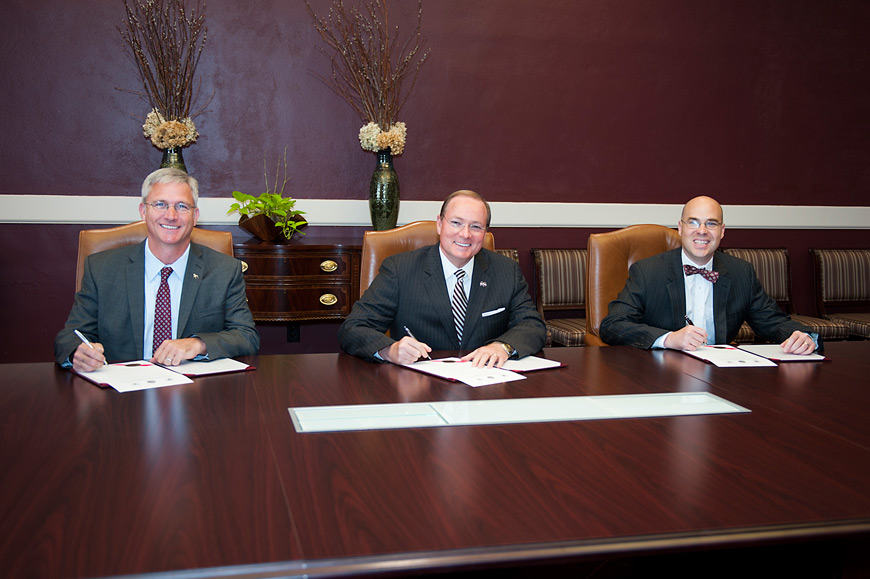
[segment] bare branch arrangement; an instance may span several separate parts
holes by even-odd
[[[136,65],[142,81],[144,92],[136,92],[147,99],[153,108],[143,128],[146,137],[151,137],[153,143],[160,148],[171,146],[187,146],[199,136],[191,120],[202,113],[210,100],[192,114],[191,109],[199,98],[201,80],[195,87],[195,73],[208,36],[205,21],[205,6],[198,1],[192,10],[186,9],[185,0],[133,0],[131,4],[124,0],[126,18],[119,30],[127,52]],[[166,123],[175,123],[168,131]],[[188,129],[183,135],[181,124]],[[157,129],[164,126],[159,137]]]
[[[431,53],[425,48],[426,40],[421,36],[422,0],[418,0],[417,23],[413,33],[401,42],[398,27],[390,28],[387,0],[374,0],[359,7],[346,8],[342,0],[334,0],[326,16],[317,16],[309,2],[305,0],[308,11],[325,46],[316,47],[331,61],[331,77],[318,75],[320,79],[346,101],[367,125],[360,131],[361,146],[367,150],[378,150],[378,141],[391,147],[393,154],[400,154],[404,146],[405,124],[397,122],[398,115],[413,89],[421,68]],[[404,84],[410,76],[410,84]]]

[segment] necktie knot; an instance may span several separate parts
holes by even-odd
[[[171,274],[172,274],[173,270],[171,267],[163,267],[161,270],[161,283],[166,282]]]
[[[719,272],[696,267],[691,265],[684,265],[683,267],[684,271],[687,276],[699,274],[705,279],[715,284],[719,276]]]

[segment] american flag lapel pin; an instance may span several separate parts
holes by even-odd
[[[484,281],[480,281],[479,285],[481,286],[479,287],[487,287],[487,283]]]

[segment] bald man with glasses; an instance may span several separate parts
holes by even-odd
[[[629,277],[623,290],[608,306],[608,314],[601,323],[600,334],[603,341],[612,345],[628,345],[640,348],[661,348],[693,350],[704,344],[727,344],[734,340],[743,322],[747,322],[761,339],[780,343],[785,353],[810,354],[817,348],[818,336],[810,333],[810,329],[792,320],[764,291],[751,265],[747,262],[717,250],[725,232],[722,206],[711,197],[701,196],[691,200],[684,206],[678,226],[682,247],[636,262],[629,270]]]
[[[167,168],[152,172],[144,181],[139,212],[146,224],[148,236],[143,242],[98,253],[86,258],[81,287],[64,328],[55,338],[55,358],[62,366],[85,372],[95,370],[106,362],[144,359],[166,365],[177,365],[188,359],[204,360],[253,354],[259,350],[259,336],[247,303],[240,262],[232,257],[191,242],[191,233],[199,217],[197,181],[182,170]],[[76,330],[87,339],[87,344],[77,335]]]

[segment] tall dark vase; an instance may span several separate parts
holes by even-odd
[[[377,152],[377,164],[370,183],[369,205],[372,224],[376,231],[391,229],[395,227],[397,222],[399,206],[399,185],[398,178],[393,166],[390,149],[385,149]]]
[[[171,147],[163,150],[163,157],[159,168],[167,168],[167,167],[179,169],[187,173],[187,170],[182,155],[182,147]]]

